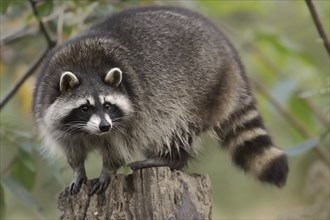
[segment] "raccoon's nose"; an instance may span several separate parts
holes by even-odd
[[[111,124],[106,121],[101,121],[100,125],[99,123],[99,128],[101,132],[106,132],[110,130],[111,126]]]

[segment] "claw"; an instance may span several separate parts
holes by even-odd
[[[110,182],[110,176],[100,176],[100,178],[93,184],[92,189],[89,194],[91,197],[94,194],[100,194],[105,191],[108,186]]]
[[[87,178],[85,174],[80,174],[82,173],[78,174],[77,174],[74,178],[70,186],[70,189],[69,190],[71,195],[77,194],[79,192],[82,185],[84,183],[87,181]]]

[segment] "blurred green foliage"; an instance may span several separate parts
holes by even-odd
[[[320,144],[326,147],[326,152],[329,152],[329,121],[330,69],[329,56],[326,52],[316,30],[304,1],[256,1],[248,0],[226,1],[198,0],[174,1],[134,0],[120,1],[70,0],[66,1],[42,0],[38,4],[38,12],[52,37],[61,42],[82,31],[98,18],[126,8],[150,4],[175,5],[190,8],[203,14],[221,28],[237,47],[251,79],[261,82],[276,100],[288,110],[313,137],[309,138],[301,134],[294,125],[290,124],[263,94],[256,91],[256,97],[259,103],[259,107],[269,129],[278,145],[285,149],[290,156],[290,175],[286,189],[280,190],[262,185],[243,174],[233,167],[227,155],[218,149],[218,142],[207,134],[202,139],[201,144],[204,150],[198,160],[192,163],[188,171],[210,174],[213,186],[214,202],[213,219],[267,219],[329,219],[329,168],[314,152],[315,145]],[[20,89],[16,95],[0,113],[0,170],[1,174],[0,191],[0,219],[34,219],[57,218],[59,214],[56,208],[55,194],[71,181],[71,172],[65,161],[50,161],[41,157],[39,151],[41,143],[37,137],[37,131],[33,123],[30,111],[32,90],[35,77],[31,77]],[[1,0],[1,36],[0,91],[2,96],[42,51],[46,49],[46,43],[41,33],[28,1],[14,0]],[[325,30],[329,34],[330,20],[330,1],[314,1]],[[88,159],[87,170],[89,178],[97,177],[101,166],[94,161],[99,161],[97,155],[93,155]]]

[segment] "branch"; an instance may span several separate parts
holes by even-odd
[[[253,83],[256,89],[265,97],[288,122],[291,125],[304,137],[307,138],[312,138],[313,136],[300,122],[296,117],[283,106],[269,93],[267,89],[262,85],[258,81],[254,80]],[[312,149],[314,149],[314,150],[325,163],[330,164],[330,159],[329,154],[321,144],[317,144],[319,145]]]
[[[140,219],[211,219],[212,196],[210,179],[206,175],[190,174],[176,170],[172,171],[166,167],[160,167],[158,168],[150,168],[132,171],[134,172],[128,176],[120,175],[116,175],[112,176],[109,186],[105,192],[97,195],[89,196],[93,180],[88,180],[86,184],[83,184],[80,192],[76,195],[70,195],[68,187],[58,195],[58,207],[61,212],[60,219],[97,219],[101,220],[110,219],[127,219],[127,220]]]
[[[329,128],[330,122],[330,118],[324,114],[323,113],[321,109],[317,107],[313,101],[309,99],[305,98],[301,98],[301,100],[314,114],[317,119],[322,123],[325,128]],[[298,89],[296,93],[298,94],[302,93],[302,91]]]
[[[9,44],[14,43],[21,38],[27,36],[36,34],[37,30],[37,28],[33,27],[29,27],[25,26],[23,27],[22,27],[18,30],[12,33],[8,34],[3,34],[3,36],[1,36],[0,43],[8,45]]]
[[[326,50],[330,56],[330,46],[329,41],[323,27],[318,15],[315,8],[313,3],[312,0],[305,0],[306,3],[308,7],[312,17],[317,29],[320,36],[323,40],[324,45]]]
[[[315,104],[312,100],[307,99],[303,98],[299,98],[307,108],[313,112],[313,114],[325,128],[329,128],[330,120],[330,118],[325,115]],[[271,69],[271,73],[277,77],[280,78],[285,75],[281,69],[276,65],[265,55],[254,45],[250,45],[256,54],[257,57],[267,66],[270,71]],[[295,94],[298,98],[298,94],[302,93],[303,92],[299,87],[295,92]]]
[[[17,161],[18,157],[17,159],[17,155],[13,157],[7,165],[7,166],[0,171],[0,176],[3,177],[9,170]]]
[[[42,54],[29,68],[23,76],[17,81],[16,82],[6,94],[1,98],[0,103],[0,111],[5,105],[12,97],[18,90],[27,79],[31,76],[41,63],[43,59],[43,58],[47,53],[49,49],[46,49]]]
[[[40,30],[44,36],[47,42],[48,47],[47,48],[42,54],[29,68],[26,73],[23,74],[23,75],[12,87],[2,98],[1,96],[0,105],[0,111],[5,105],[12,97],[18,90],[27,79],[31,76],[41,63],[43,58],[47,53],[49,50],[56,46],[56,41],[52,41],[46,29],[39,16],[36,6],[36,2],[32,1],[34,0],[29,0],[30,4],[31,4],[34,15],[36,18],[38,22]]]
[[[51,48],[55,46],[56,44],[56,42],[51,40],[51,39],[40,17],[39,18],[39,14],[37,10],[36,4],[37,3],[32,0],[29,0],[30,4],[31,4],[34,15],[36,18],[38,22],[40,30],[43,34],[47,42],[48,46],[48,48]]]

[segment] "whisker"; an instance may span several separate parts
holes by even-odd
[[[113,128],[117,130],[124,135],[126,134],[118,127],[119,126],[113,125],[115,127]]]

